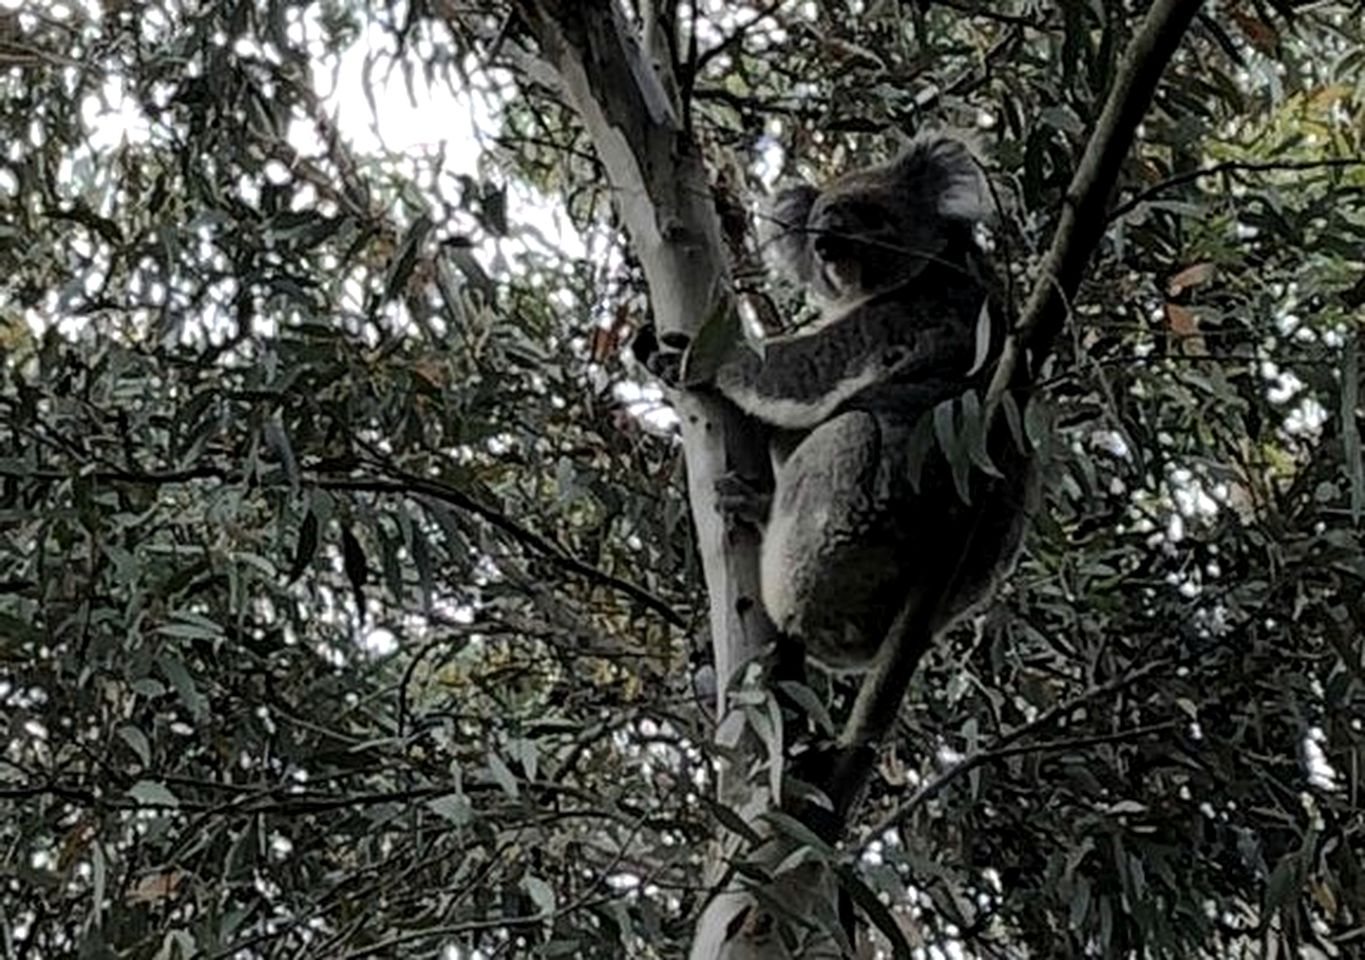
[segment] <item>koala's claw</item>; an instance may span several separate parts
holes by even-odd
[[[632,352],[640,363],[669,387],[678,387],[682,382],[683,359],[690,340],[686,335],[674,332],[665,333],[661,337],[653,324],[645,324],[638,332],[632,343]]]
[[[761,489],[752,481],[732,471],[720,477],[715,484],[717,508],[726,519],[760,527],[766,520],[772,500],[771,492]]]

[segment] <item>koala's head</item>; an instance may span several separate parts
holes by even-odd
[[[993,212],[989,191],[977,162],[962,141],[938,133],[917,137],[897,158],[885,164],[848,173],[819,190],[803,182],[779,191],[768,213],[763,243],[771,263],[806,285],[823,300],[837,302],[865,296],[909,281],[942,255],[949,244],[969,239],[975,224],[990,219]]]

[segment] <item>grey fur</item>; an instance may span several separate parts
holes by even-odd
[[[896,613],[940,565],[964,557],[953,595],[940,608],[940,629],[987,598],[1017,553],[1032,468],[1009,443],[991,446],[1003,479],[976,472],[971,481],[972,505],[962,502],[941,454],[923,456],[922,472],[911,464],[911,433],[923,413],[981,380],[980,320],[991,315],[986,268],[971,234],[976,223],[993,215],[980,167],[960,141],[938,134],[916,139],[896,160],[837,178],[821,191],[804,184],[780,192],[771,209],[772,229],[765,241],[769,257],[823,301],[826,319],[812,332],[765,340],[762,355],[740,348],[716,371],[715,385],[742,409],[782,430],[774,446],[776,485],[765,528],[762,555],[763,601],[780,630],[804,641],[811,656],[840,669],[869,667]]]

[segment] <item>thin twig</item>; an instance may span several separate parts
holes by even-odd
[[[684,625],[683,619],[663,600],[642,587],[601,570],[576,558],[564,547],[529,529],[502,513],[481,503],[453,486],[399,472],[394,480],[370,480],[346,478],[321,478],[314,483],[324,489],[338,489],[425,496],[451,505],[479,517],[561,568],[584,579],[616,590],[631,597],[662,616],[675,627]]]
[[[1303,170],[1348,168],[1358,166],[1365,166],[1365,157],[1346,157],[1306,161],[1272,161],[1266,162],[1226,161],[1207,167],[1175,175],[1143,191],[1112,209],[1108,215],[1109,222],[1117,220],[1144,203],[1175,187],[1192,182],[1204,176],[1216,176],[1223,173],[1244,172],[1299,171]]]
[[[676,626],[684,626],[684,619],[662,599],[641,586],[606,572],[578,559],[564,547],[533,531],[495,509],[487,506],[453,486],[391,469],[390,477],[382,479],[349,477],[320,476],[303,478],[303,483],[322,489],[427,497],[448,504],[482,519],[534,553],[547,559],[562,569],[585,580],[617,591],[630,597]],[[245,473],[212,463],[179,470],[159,471],[134,471],[122,469],[102,469],[86,475],[99,481],[158,486],[208,479],[227,483],[248,481]],[[70,479],[70,472],[50,470],[28,470],[0,469],[0,477],[57,481]]]
[[[920,805],[958,778],[985,763],[1026,752],[1084,746],[1119,739],[1127,739],[1170,728],[1174,724],[1168,721],[1127,731],[1090,737],[1082,737],[1048,743],[1015,746],[1016,741],[1039,732],[1095,700],[1127,688],[1144,678],[1171,665],[1171,660],[1163,659],[1150,662],[1137,669],[1106,683],[1090,688],[1077,696],[1044,712],[1033,720],[1023,724],[996,739],[990,747],[979,750],[924,784],[874,825],[868,834],[865,843],[877,838],[896,825]]]
[[[742,22],[735,24],[734,28],[725,38],[715,45],[699,52],[690,70],[693,81],[709,63],[717,57],[727,52],[742,41],[747,31],[766,18],[774,15],[788,0],[772,0],[767,5],[756,10]]]
[[[1130,150],[1137,126],[1149,108],[1157,85],[1188,26],[1199,10],[1200,0],[1156,0],[1129,45],[1068,188],[1051,245],[1040,266],[1034,286],[1017,323],[1007,339],[987,394],[985,409],[992,413],[1015,379],[1026,346],[1041,352],[1059,329],[1067,311],[1067,306],[1106,226],[1104,209],[1123,161]]]

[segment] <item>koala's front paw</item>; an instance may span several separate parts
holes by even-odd
[[[647,324],[640,329],[632,343],[632,351],[639,362],[668,386],[675,388],[681,385],[684,355],[690,341],[686,335],[674,332],[659,336],[654,324]]]
[[[766,521],[772,498],[771,492],[761,489],[752,481],[736,473],[731,472],[724,475],[717,480],[715,485],[718,509],[727,521],[745,523],[758,528]]]

